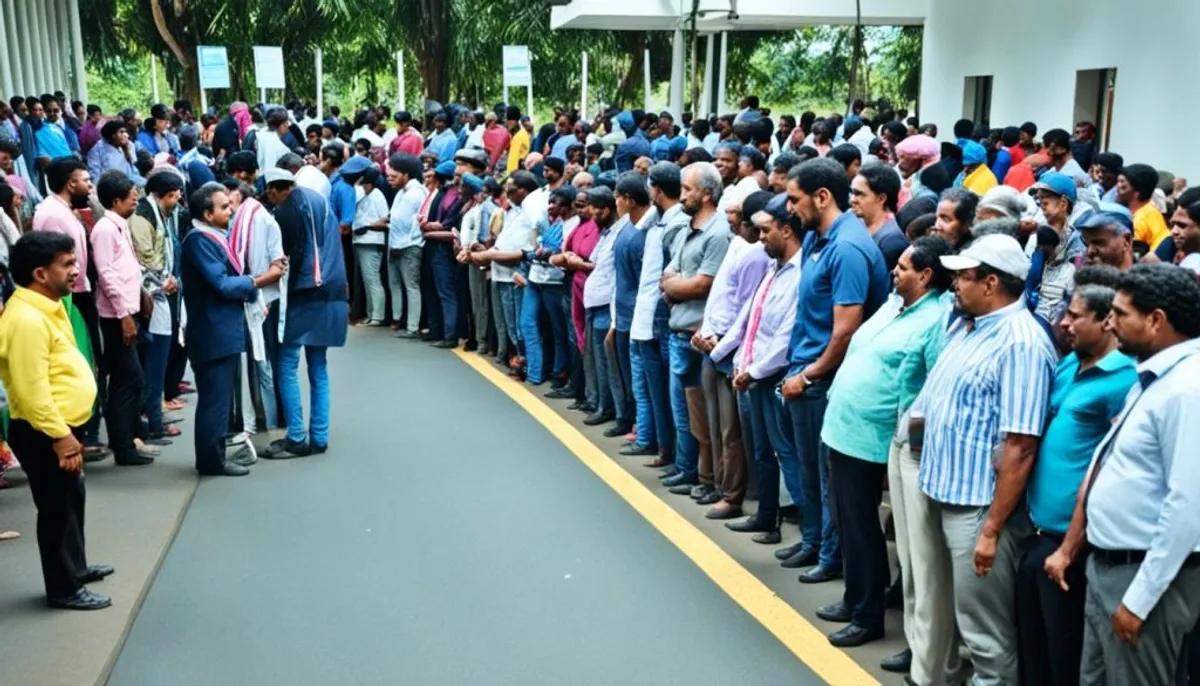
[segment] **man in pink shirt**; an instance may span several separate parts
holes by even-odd
[[[419,157],[423,151],[424,145],[421,135],[412,128],[412,115],[407,111],[402,110],[395,113],[394,118],[398,133],[389,145],[389,155],[398,153],[411,155]]]
[[[90,248],[85,227],[76,215],[74,210],[88,208],[88,198],[93,188],[87,165],[73,156],[53,160],[44,170],[49,195],[37,206],[32,222],[32,230],[57,232],[71,237],[75,244],[75,253],[79,266],[79,276],[73,284],[72,303],[84,320],[93,350],[99,367],[100,339],[98,317],[92,290],[90,255]],[[101,457],[99,437],[99,414],[95,413],[82,429],[86,461]]]
[[[495,112],[488,112],[485,116],[485,130],[483,134],[483,146],[489,157],[488,171],[494,171],[503,154],[509,147],[511,140],[511,135],[505,126],[499,125]]]
[[[144,399],[144,379],[137,348],[138,328],[137,318],[144,309],[141,267],[134,250],[127,223],[137,207],[138,192],[128,176],[118,171],[109,171],[102,175],[97,185],[97,195],[106,212],[96,223],[91,231],[92,256],[97,279],[95,297],[104,352],[104,364],[108,377],[108,391],[104,412],[110,445],[117,465],[144,465],[154,461],[152,456],[140,453],[135,443],[136,429]]]

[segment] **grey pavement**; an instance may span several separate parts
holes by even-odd
[[[449,353],[358,329],[347,348],[332,353],[333,425],[329,454],[284,462],[260,462],[249,477],[203,480],[108,681],[117,686],[376,684],[452,685],[773,684],[821,684],[817,677],[517,404]]]

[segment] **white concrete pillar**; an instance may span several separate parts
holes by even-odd
[[[34,3],[36,7],[35,11],[37,23],[37,33],[29,38],[35,42],[35,49],[40,55],[39,60],[44,94],[55,90],[55,80],[50,45],[46,37],[50,31],[45,0],[36,0]]]
[[[12,21],[11,17],[5,13],[5,8],[0,4],[0,90],[5,98],[15,94],[11,60],[10,61],[8,34],[7,27]]]
[[[41,75],[38,60],[39,52],[33,49],[31,36],[36,34],[35,13],[33,0],[15,0],[19,25],[20,29],[18,33],[21,56],[21,64],[24,71],[26,91],[23,95],[40,96],[42,89]]]
[[[64,72],[59,44],[61,28],[57,15],[57,2],[53,0],[47,0],[43,3],[46,22],[43,35],[39,38],[45,45],[49,53],[49,61],[51,76],[51,90],[65,89],[65,83],[62,77]],[[69,102],[64,107],[69,107]]]
[[[684,40],[682,28],[677,26],[674,31],[672,43],[672,55],[668,111],[677,118],[681,115],[683,109],[684,97]]]
[[[157,61],[155,56],[152,53],[149,58],[150,62],[150,78],[153,101],[156,104],[160,102],[159,95],[159,89],[157,69]]]
[[[587,52],[583,52],[581,56],[582,61],[581,68],[581,91],[580,116],[585,120],[589,119],[588,112],[588,56]]]
[[[644,111],[649,111],[653,108],[651,106],[652,88],[651,77],[650,54],[649,49],[645,49],[643,59],[644,93]]]
[[[718,114],[724,113],[727,107],[726,78],[728,47],[728,32],[721,32],[720,62],[719,66],[717,86],[717,106]]]
[[[6,93],[6,98],[15,95],[28,95],[25,83],[24,68],[20,52],[20,40],[18,30],[18,19],[13,0],[3,0],[3,30],[5,34],[5,51],[12,78],[12,91]]]
[[[713,63],[716,44],[715,39],[715,34],[710,34],[707,36],[703,86],[702,93],[702,105],[696,108],[696,117],[706,117],[712,114],[712,92],[714,78],[713,71]]]
[[[321,48],[316,48],[314,52],[316,84],[316,101],[317,117],[318,121],[323,121],[324,114],[323,89],[323,56]]]
[[[405,95],[404,91],[405,87],[404,69],[403,62],[403,50],[398,50],[396,54],[396,65],[398,85],[397,102],[397,111],[404,110]]]
[[[54,23],[57,39],[62,89],[69,94],[71,99],[80,99],[73,85],[71,78],[72,63],[70,53],[70,33],[69,10],[67,6],[67,0],[54,0],[56,21]]]
[[[73,74],[75,86],[75,97],[87,104],[88,102],[88,94],[86,78],[85,60],[81,32],[81,24],[78,0],[67,0],[71,40],[71,52],[73,63]]]

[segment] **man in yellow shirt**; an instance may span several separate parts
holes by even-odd
[[[514,106],[508,106],[506,114],[507,126],[512,136],[510,141],[506,166],[506,172],[510,174],[521,168],[521,162],[530,154],[531,140],[529,132],[522,126],[520,110]]]
[[[69,295],[80,273],[72,237],[52,232],[28,232],[13,245],[10,254],[10,270],[17,287],[0,318],[0,375],[10,399],[9,444],[22,463],[38,513],[38,540],[48,604],[58,608],[84,610],[100,609],[111,605],[110,598],[87,591],[84,584],[99,581],[115,571],[109,566],[87,566],[83,533],[85,494],[83,475],[83,448],[76,434],[90,417],[97,390],[92,370],[77,346],[73,328],[61,299]]]
[[[1146,244],[1146,252],[1153,252],[1160,242],[1170,238],[1170,231],[1163,216],[1151,202],[1152,197],[1158,183],[1158,172],[1152,167],[1145,164],[1132,164],[1124,167],[1119,174],[1116,187],[1119,202],[1129,208],[1133,218],[1134,225],[1133,240]],[[1135,252],[1142,254],[1135,244]]]

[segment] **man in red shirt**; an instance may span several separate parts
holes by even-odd
[[[398,134],[390,143],[388,153],[390,154],[401,153],[418,157],[422,154],[424,146],[422,136],[412,128],[412,115],[407,111],[402,110],[395,113],[394,117]]]
[[[489,158],[488,170],[493,171],[503,155],[504,151],[508,149],[511,141],[511,135],[505,126],[499,125],[496,114],[492,111],[485,114],[484,122],[485,130],[483,136],[484,148]]]

